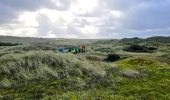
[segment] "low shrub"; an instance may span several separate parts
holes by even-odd
[[[140,53],[141,52],[150,53],[154,51],[154,50],[158,50],[157,49],[156,47],[148,47],[141,45],[131,45],[123,49],[126,51],[133,52],[139,52]]]
[[[98,48],[96,49],[95,50],[95,51],[104,52],[112,52],[114,51],[110,48]]]
[[[110,54],[106,56],[108,57],[104,60],[107,61],[111,62],[116,61],[120,59],[120,56],[117,54]]]
[[[20,45],[22,44],[16,43],[8,43],[0,42],[0,46],[15,46]]]

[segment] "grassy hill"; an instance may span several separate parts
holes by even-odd
[[[169,43],[160,43],[165,45],[158,46],[154,52],[138,52],[124,51],[124,48],[128,47],[137,42],[140,45],[146,44],[146,46],[150,45],[155,46],[154,44],[150,44],[146,39],[141,39],[137,38],[118,40],[90,40],[86,39],[82,40],[76,39],[48,39],[32,38],[6,37],[0,41],[2,42],[15,43],[22,43],[22,45],[9,46],[0,46],[0,99],[8,100],[13,99],[35,100],[39,99],[48,100],[50,99],[55,100],[60,98],[76,100],[77,99],[97,99],[101,100],[105,99],[114,100],[132,100],[136,99],[143,100],[147,99],[151,100],[155,100],[159,99],[164,100],[168,100],[170,96],[170,65],[169,63],[170,49]],[[86,52],[77,54],[67,53],[61,53],[55,50],[58,46],[75,45],[82,44],[80,43],[86,44]]]
[[[170,37],[157,36],[155,37],[151,37],[146,39],[146,41],[158,42],[163,43],[170,43]]]
[[[7,36],[0,36],[0,42],[9,43],[20,43],[25,44],[40,43],[49,43],[57,45],[73,45],[85,43],[91,43],[97,41],[97,39],[72,39],[56,38],[43,38],[27,37],[23,37]]]

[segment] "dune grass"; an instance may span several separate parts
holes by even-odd
[[[102,100],[135,100],[169,100],[170,94],[170,77],[169,52],[168,47],[159,47],[158,50],[153,53],[136,53],[124,51],[122,49],[128,45],[119,43],[112,44],[112,40],[110,44],[107,44],[107,41],[103,44],[88,44],[86,52],[81,54],[61,53],[54,51],[54,46],[45,44],[43,45],[36,44],[38,45],[24,45],[9,47],[0,47],[0,99],[10,99],[35,100],[39,99],[46,100],[67,99],[75,100],[78,99],[82,100],[86,99],[89,100],[93,99]],[[116,54],[120,56],[120,59],[109,61],[105,61],[109,54]],[[96,48],[103,48],[96,52]],[[106,48],[109,49],[109,52],[105,51]]]
[[[1,95],[5,95],[3,97],[10,96],[19,97],[15,95],[23,96],[23,98],[26,94],[21,93],[24,91],[28,94],[27,97],[33,97],[36,95],[39,95],[48,94],[48,91],[51,91],[55,93],[61,90],[62,89],[61,93],[63,93],[67,91],[81,90],[85,88],[95,87],[95,84],[99,83],[101,79],[103,79],[106,74],[105,68],[100,68],[102,67],[97,66],[97,64],[92,64],[85,60],[80,60],[75,56],[77,55],[69,54],[55,53],[51,51],[32,51],[22,54],[7,54],[2,56],[0,60],[0,88],[1,86],[0,93]],[[38,94],[33,93],[37,91]],[[15,90],[15,93],[11,92]],[[102,64],[100,64],[104,66],[106,65]],[[53,88],[52,90],[50,89]]]
[[[18,98],[27,99],[56,99],[60,98],[75,99],[81,98],[98,99],[114,99],[112,100],[121,99],[126,99],[130,100],[135,98],[140,99],[168,99],[170,95],[169,92],[170,88],[169,85],[170,83],[169,78],[170,76],[169,71],[170,65],[163,63],[151,58],[145,57],[137,57],[120,60],[116,62],[117,66],[111,63],[103,62],[90,62],[84,58],[81,60],[79,55],[56,53],[49,51],[32,51],[22,54],[7,54],[2,56],[0,60],[0,75],[1,73],[0,82],[0,95],[2,99]],[[133,75],[138,75],[134,77]]]

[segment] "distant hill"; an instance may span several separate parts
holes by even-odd
[[[144,41],[143,40],[142,38],[135,37],[133,38],[126,38],[120,39],[119,43],[120,41],[120,43],[129,44],[137,44]]]
[[[49,39],[41,38],[27,37],[22,37],[8,36],[0,36],[0,42],[13,43],[23,43],[21,44],[33,43],[46,42],[54,41],[56,39]]]
[[[132,38],[124,38],[119,40],[117,39],[74,39],[58,38],[44,38],[28,37],[23,37],[7,36],[0,36],[0,42],[5,43],[19,43],[23,44],[38,43],[50,43],[58,45],[69,45],[86,44],[90,43],[105,44],[110,44],[119,42],[120,43],[132,45],[130,44],[139,44],[145,42],[162,43],[170,43],[170,37],[159,36],[151,37],[144,39],[136,37]]]
[[[101,39],[99,40],[98,40],[94,43],[97,44],[111,44],[119,41],[116,39]]]
[[[51,43],[57,45],[73,45],[82,44],[86,44],[91,43],[97,41],[97,39],[74,39],[58,38],[44,38],[28,37],[23,37],[7,36],[0,36],[0,42],[7,43],[18,43],[25,44],[40,43]]]
[[[133,44],[136,44],[145,43],[143,42],[148,43],[170,43],[170,37],[158,36],[153,36],[155,37],[151,37],[144,39],[136,37],[132,38],[124,38],[119,40],[120,43],[127,44],[131,44],[129,45]]]
[[[144,40],[154,42],[166,43],[170,43],[170,37],[157,36],[153,37],[151,37]]]

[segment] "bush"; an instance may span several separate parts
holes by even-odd
[[[133,45],[129,46],[123,49],[126,51],[133,52],[144,52],[149,53],[155,51],[153,50],[157,50],[157,48],[155,47],[148,47],[141,45]]]
[[[120,59],[120,56],[116,54],[110,54],[106,56],[108,57],[104,60],[107,61],[111,62],[116,61]]]
[[[22,44],[16,43],[6,43],[0,42],[0,46],[15,46],[20,45]]]
[[[110,48],[98,48],[96,49],[95,50],[95,51],[106,52],[112,52],[114,51]]]

